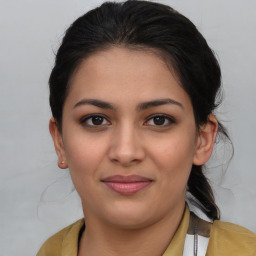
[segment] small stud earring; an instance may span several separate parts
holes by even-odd
[[[64,164],[65,161],[63,161],[65,160],[61,161],[61,164]]]

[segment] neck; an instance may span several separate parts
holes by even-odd
[[[148,256],[163,255],[171,241],[182,219],[185,206],[179,208],[181,209],[176,209],[175,212],[156,222],[146,227],[135,229],[126,229],[103,223],[101,223],[91,218],[86,223],[86,229],[81,238],[79,245],[79,256],[96,256],[101,255],[110,256],[115,256],[119,255],[126,256],[126,255],[141,256],[147,255]]]

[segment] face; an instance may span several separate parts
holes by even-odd
[[[202,139],[196,128],[192,106],[189,97],[180,85],[178,79],[162,60],[153,53],[122,48],[111,48],[95,54],[83,61],[73,76],[70,90],[64,105],[62,127],[62,134],[52,128],[53,136],[59,159],[65,161],[63,167],[69,167],[73,183],[81,198],[84,210],[85,218],[112,225],[131,227],[141,227],[159,221],[184,208],[186,186],[192,165],[197,161],[201,147]]]

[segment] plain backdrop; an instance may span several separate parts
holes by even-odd
[[[48,103],[48,79],[50,71],[53,66],[54,56],[65,30],[74,19],[102,2],[90,0],[0,0],[0,163],[1,167],[0,176],[0,256],[24,256],[35,255],[43,241],[58,230],[74,221],[82,216],[79,198],[73,190],[68,171],[58,169],[56,156],[48,130],[48,121],[51,115]],[[222,70],[225,101],[216,113],[228,128],[235,148],[235,154],[227,169],[228,147],[218,146],[213,159],[208,166],[207,172],[212,183],[221,212],[222,219],[242,225],[256,232],[256,171],[254,163],[256,156],[256,92],[255,85],[256,53],[255,49],[256,33],[256,17],[255,12],[256,4],[254,0],[165,0],[159,1],[170,5],[192,20],[203,34],[218,57]]]

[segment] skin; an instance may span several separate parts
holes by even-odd
[[[71,87],[64,105],[62,127],[62,132],[58,130],[54,118],[50,119],[50,131],[52,135],[58,157],[58,163],[61,168],[69,168],[74,185],[81,198],[86,224],[86,229],[80,242],[79,255],[159,255],[164,252],[171,240],[181,220],[184,211],[186,186],[192,164],[201,165],[207,161],[211,154],[217,130],[217,121],[213,115],[209,115],[209,121],[198,130],[195,123],[193,110],[190,98],[181,86],[177,77],[157,55],[148,51],[137,51],[120,47],[113,47],[106,50],[98,52],[89,57],[82,62],[72,77]],[[147,187],[136,193],[126,195],[120,194],[112,190],[102,181],[111,175],[139,175],[147,178],[152,181]],[[106,102],[112,106],[99,105],[87,99],[99,100]],[[163,100],[169,99],[169,101],[161,104],[144,104],[148,102]],[[102,117],[95,120],[95,115]],[[94,119],[90,118],[93,113]]]

